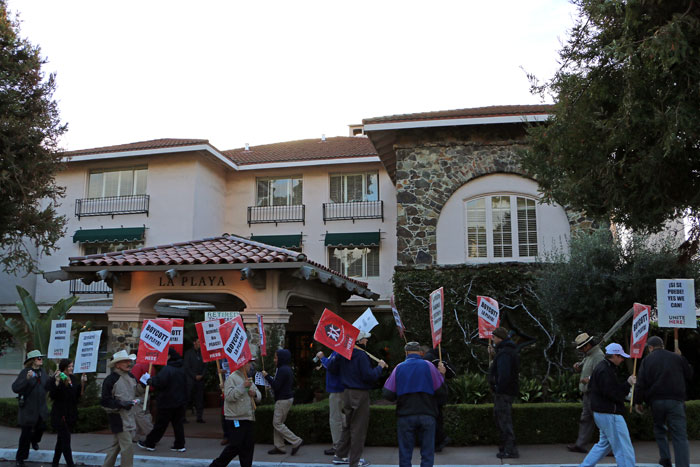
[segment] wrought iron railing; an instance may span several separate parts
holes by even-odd
[[[70,280],[70,292],[72,295],[91,294],[112,294],[112,290],[105,281],[96,281],[89,284],[85,284],[79,279]]]
[[[116,215],[143,213],[149,214],[149,208],[150,196],[145,194],[140,195],[118,196],[95,198],[76,199],[75,213],[78,218],[87,216]]]
[[[248,224],[259,223],[271,223],[300,222],[305,223],[305,205],[290,205],[288,206],[249,206],[247,214]]]
[[[337,220],[348,220],[369,219],[380,219],[384,220],[383,209],[383,200],[376,201],[365,201],[342,203],[323,203],[323,222]]]

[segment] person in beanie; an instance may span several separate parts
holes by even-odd
[[[333,445],[332,448],[324,450],[324,454],[329,455],[334,455],[338,445],[342,431],[343,424],[342,401],[342,395],[344,388],[338,376],[326,370],[326,390],[329,394],[329,423]],[[340,358],[336,352],[332,352],[329,357],[325,357],[323,352],[319,351],[316,356],[320,361],[323,367],[327,369],[333,360]]]
[[[512,419],[512,405],[514,400],[519,394],[519,358],[515,344],[509,337],[508,332],[504,327],[498,327],[493,332],[494,349],[489,345],[489,352],[495,355],[489,371],[489,382],[494,394],[494,416],[501,435],[501,443],[497,458],[518,458],[519,454],[515,438]]]
[[[146,439],[137,441],[138,446],[149,451],[154,451],[157,444],[163,436],[169,424],[172,424],[175,437],[174,443],[169,450],[177,452],[186,452],[183,422],[185,415],[185,407],[187,400],[185,374],[183,368],[183,360],[175,349],[170,346],[168,354],[168,363],[153,377],[148,379],[148,384],[159,391],[156,400],[157,407],[156,420],[152,431],[147,435]]]
[[[406,359],[395,368],[386,382],[383,389],[383,396],[390,401],[397,401],[396,409],[397,423],[397,435],[399,447],[399,467],[410,467],[412,463],[412,456],[416,437],[421,440],[421,467],[432,467],[434,463],[436,423],[438,412],[438,403],[447,400],[447,389],[443,379],[447,369],[443,363],[439,362],[437,368],[430,362],[423,359],[419,342],[409,342],[405,345]]]
[[[596,366],[591,376],[589,387],[591,406],[595,422],[600,434],[599,440],[592,448],[580,465],[582,467],[593,467],[612,450],[618,467],[635,467],[635,455],[630,438],[628,428],[622,414],[625,409],[625,399],[636,380],[634,375],[629,376],[625,382],[618,379],[617,368],[629,355],[623,351],[622,345],[616,343],[612,343],[605,347],[605,359]]]
[[[33,350],[27,354],[23,368],[12,385],[12,391],[18,395],[18,423],[21,429],[18,447],[16,454],[16,466],[23,466],[29,454],[30,444],[34,450],[39,450],[39,444],[46,426],[46,422],[49,414],[47,405],[45,388],[50,378],[42,368],[44,357],[39,350]]]
[[[69,359],[63,359],[59,361],[58,369],[53,378],[48,380],[46,388],[53,402],[50,415],[51,424],[57,435],[52,466],[58,466],[61,456],[65,459],[66,465],[70,467],[74,465],[71,447],[71,433],[78,417],[77,403],[84,391],[84,385],[87,380],[87,376],[84,372],[80,380],[73,374],[74,366],[73,361]]]
[[[676,467],[688,467],[690,461],[689,456],[689,444],[687,439],[685,402],[686,398],[686,385],[692,379],[693,371],[687,360],[681,354],[680,349],[676,349],[675,353],[664,349],[663,340],[657,336],[648,338],[647,345],[649,353],[643,360],[640,368],[635,391],[635,399],[642,400],[648,404],[651,408],[653,419],[653,428],[660,455],[659,464],[663,467],[671,467],[672,465],[667,435],[670,429],[676,463]],[[641,413],[641,405],[637,404],[637,411]]]
[[[250,380],[248,376],[250,369],[250,362],[247,363],[231,374],[222,387],[225,398],[224,406],[225,426],[225,434],[229,440],[219,457],[213,460],[209,467],[226,467],[238,455],[241,467],[251,467],[254,453],[254,434],[255,408],[252,401],[253,397],[258,403],[261,399],[261,394],[255,385]]]
[[[199,338],[196,338],[191,349],[186,351],[184,357],[184,368],[187,379],[187,394],[188,398],[187,407],[194,405],[196,412],[196,419],[197,423],[204,423],[203,417],[204,401],[204,378],[207,365],[203,362]]]
[[[101,405],[107,412],[110,429],[114,435],[113,443],[107,451],[103,467],[114,467],[117,456],[121,453],[121,467],[133,467],[133,439],[135,435],[136,426],[132,410],[135,400],[136,381],[130,371],[133,362],[136,358],[134,354],[129,354],[123,349],[114,354],[108,365],[113,370],[103,381],[101,396]]]
[[[292,370],[290,366],[291,362],[291,354],[289,350],[285,349],[278,349],[274,356],[274,360],[277,370],[274,378],[264,371],[262,373],[270,385],[274,393],[275,404],[273,418],[273,436],[274,448],[268,451],[268,454],[285,454],[285,441],[292,446],[292,455],[296,454],[299,449],[303,444],[303,440],[292,432],[284,423],[285,422],[289,411],[293,403],[293,390],[294,378]]]
[[[590,398],[588,392],[588,384],[594,368],[604,359],[604,355],[599,346],[595,343],[594,338],[586,333],[582,333],[577,336],[574,342],[576,349],[584,354],[583,360],[574,364],[573,368],[575,372],[580,372],[579,386],[582,396],[582,412],[580,417],[578,437],[576,443],[567,445],[567,449],[572,452],[586,453],[588,445],[592,437],[595,426],[593,415],[590,405]]]

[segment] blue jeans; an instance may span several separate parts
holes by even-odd
[[[624,418],[620,415],[594,412],[593,416],[600,433],[599,441],[596,443],[580,465],[580,467],[593,467],[612,450],[618,467],[635,467],[635,455],[630,438],[628,429]]]
[[[669,400],[655,400],[651,404],[653,418],[654,422],[653,429],[656,441],[658,446],[661,459],[666,459],[671,460],[671,455],[668,442],[667,431],[671,430],[672,441],[674,450],[676,467],[688,467],[689,463],[689,447],[686,429],[686,422],[685,405],[683,401]]]
[[[421,467],[432,467],[434,463],[435,435],[435,430],[436,424],[435,417],[426,415],[414,415],[410,416],[402,416],[397,418],[397,430],[399,449],[399,467],[411,467],[414,444],[416,436],[421,440]]]

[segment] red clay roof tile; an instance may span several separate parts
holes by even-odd
[[[64,152],[63,156],[69,157],[74,156],[95,154],[119,152],[155,149],[205,144],[209,144],[208,139],[185,139],[164,138],[145,141],[86,149]]]
[[[352,137],[330,137],[323,141],[319,139],[310,139],[285,142],[256,146],[251,146],[248,150],[241,148],[223,151],[223,153],[236,163],[240,165],[276,162],[316,160],[353,157],[377,156],[377,152],[368,138],[360,136]]]
[[[544,104],[540,105],[515,105],[493,106],[472,108],[418,113],[394,115],[363,119],[363,125],[409,121],[432,120],[487,117],[538,114],[546,114],[552,112],[554,106]]]

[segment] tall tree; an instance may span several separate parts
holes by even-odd
[[[524,167],[535,175],[546,198],[583,210],[593,217],[611,220],[638,231],[660,231],[666,222],[689,214],[695,220],[691,242],[685,243],[686,253],[696,253],[700,233],[698,219],[700,209],[700,3],[686,0],[573,0],[579,14],[570,36],[559,52],[561,66],[550,81],[540,84],[531,76],[533,92],[552,95],[556,103],[549,124],[530,129],[530,149],[524,158]]]
[[[63,234],[65,218],[56,214],[57,201],[64,195],[64,189],[56,185],[54,175],[60,166],[61,156],[58,150],[58,139],[66,130],[66,126],[61,123],[56,102],[52,98],[55,87],[55,75],[49,74],[47,78],[40,68],[47,62],[40,55],[40,49],[19,36],[19,22],[9,16],[5,0],[0,0],[0,263],[5,271],[14,272],[21,270],[32,272],[37,270],[36,254],[47,254],[55,249],[55,244]]]

